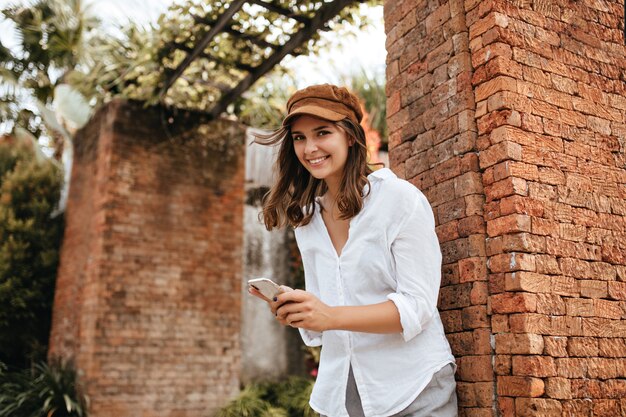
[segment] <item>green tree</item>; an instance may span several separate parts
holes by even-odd
[[[0,360],[12,368],[27,368],[35,361],[45,359],[50,328],[55,279],[63,228],[62,216],[50,217],[59,198],[62,174],[58,166],[47,160],[39,160],[30,143],[4,138],[0,142]]]
[[[54,97],[54,88],[65,81],[72,71],[91,60],[91,52],[87,41],[99,23],[97,19],[88,17],[81,0],[36,0],[27,2],[17,2],[1,10],[2,16],[15,24],[15,35],[19,43],[19,50],[15,53],[0,44],[0,78],[5,87],[0,94],[0,121],[10,126],[20,126],[30,131],[34,136],[39,137],[42,132],[54,137],[52,133],[47,131],[35,106],[36,101],[46,105],[50,104]]]
[[[383,143],[387,143],[386,106],[386,96],[384,76],[378,76],[370,74],[363,67],[359,72],[345,77],[344,83],[350,87],[361,99],[365,108],[369,114],[371,127],[377,131],[380,135]]]

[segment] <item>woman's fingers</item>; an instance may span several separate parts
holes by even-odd
[[[293,327],[299,327],[298,325],[305,319],[305,315],[301,313],[297,312],[299,313],[292,313],[287,315],[284,319],[285,323],[290,326]]]

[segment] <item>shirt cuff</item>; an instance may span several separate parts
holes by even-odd
[[[315,332],[300,328],[299,331],[302,339],[306,346],[312,347],[321,346],[322,344],[322,332]]]
[[[406,297],[405,295],[397,293],[391,293],[386,297],[395,304],[400,316],[400,320],[403,331],[402,330],[402,335],[406,343],[419,334],[423,330],[413,302]]]

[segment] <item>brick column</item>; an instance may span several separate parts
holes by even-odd
[[[490,0],[442,1],[405,0],[385,3],[388,55],[388,114],[391,168],[426,192],[435,210],[445,260],[440,306],[450,341],[459,362],[460,415],[545,416],[616,416],[626,414],[626,257],[626,77],[626,50],[623,37],[623,4],[616,1],[547,2]],[[483,331],[492,342],[484,344]]]
[[[625,305],[626,256],[625,221],[626,173],[624,162],[626,93],[626,50],[620,27],[623,21],[622,3],[586,1],[560,5],[554,2],[516,7],[506,2],[466,2],[469,24],[479,136],[480,160],[487,200],[486,212],[491,290],[490,304],[495,341],[498,408],[501,415],[583,416],[626,415],[626,404],[621,400],[626,392],[626,336]]]
[[[469,410],[468,415],[491,415],[494,391],[493,355],[490,343],[491,327],[487,312],[488,288],[486,245],[485,198],[478,152],[474,94],[471,82],[473,73],[469,48],[469,38],[462,1],[439,2],[406,0],[385,3],[385,17],[388,49],[387,72],[389,142],[391,167],[399,176],[408,180],[425,193],[434,210],[444,262],[439,304],[442,320],[459,367],[457,377],[460,411]]]
[[[115,100],[101,110],[75,140],[75,157],[66,218],[66,228],[57,282],[49,356],[74,359],[81,383],[90,400],[90,415],[97,417],[152,416],[207,416],[238,391],[239,365],[240,291],[243,232],[243,128],[230,121],[217,121],[208,126],[190,129],[198,115],[187,113],[173,115],[160,108],[143,109],[140,105]]]

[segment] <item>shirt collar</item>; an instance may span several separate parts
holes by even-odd
[[[393,171],[392,171],[388,168],[382,168],[375,171],[368,175],[368,179],[371,181],[388,179],[389,178],[397,178],[397,177]]]

